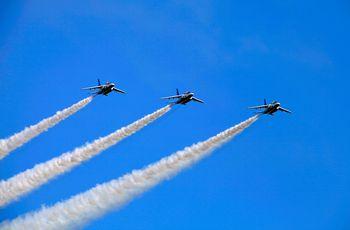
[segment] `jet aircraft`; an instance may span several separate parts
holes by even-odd
[[[267,104],[266,99],[264,99],[264,105],[249,107],[249,109],[265,109],[259,113],[264,114],[273,115],[275,112],[280,111],[290,113],[292,112],[282,107],[281,106],[280,102],[274,101],[271,103]]]
[[[113,91],[120,93],[121,93],[125,94],[126,92],[122,90],[116,88],[114,83],[108,82],[107,80],[106,84],[102,85],[99,79],[98,80],[98,85],[96,86],[83,88],[83,90],[90,90],[94,91],[93,94],[94,96],[99,95],[104,95],[106,96]]]
[[[176,89],[176,95],[174,96],[164,97],[161,99],[170,99],[168,100],[178,99],[174,102],[173,103],[175,104],[179,104],[186,105],[188,102],[193,101],[201,103],[203,103],[205,102],[195,97],[193,92],[189,92],[189,91],[182,94],[180,94],[178,89]]]

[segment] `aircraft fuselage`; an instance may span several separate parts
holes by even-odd
[[[112,84],[110,84],[105,86],[98,92],[96,93],[98,94],[102,94],[106,96],[110,93],[112,92],[114,85]]]
[[[274,104],[271,105],[267,107],[269,108],[264,109],[266,110],[262,112],[264,114],[273,115],[273,113],[277,112],[280,106],[280,104],[278,103]]]
[[[175,104],[180,104],[184,105],[191,101],[194,95],[191,93],[189,94],[188,94],[180,98],[180,99],[175,102]]]

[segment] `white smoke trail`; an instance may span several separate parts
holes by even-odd
[[[84,107],[92,101],[93,97],[89,97],[84,99],[77,103],[61,111],[59,111],[51,117],[47,118],[36,124],[26,128],[22,131],[11,136],[5,139],[0,139],[0,160],[8,155],[12,151],[18,148],[40,134],[46,131],[57,124],[75,113]]]
[[[79,194],[64,202],[58,203],[50,208],[44,208],[38,212],[30,213],[22,217],[18,217],[10,222],[4,222],[0,225],[0,229],[12,230],[17,229],[40,229],[51,230],[79,228],[88,222],[93,220],[114,209],[120,208],[137,196],[151,188],[166,179],[170,178],[186,168],[192,165],[204,157],[210,154],[212,151],[231,139],[248,127],[258,119],[258,115],[247,120],[207,140],[193,145],[164,158],[157,162],[141,170],[136,170],[118,179],[97,186],[84,193]]]
[[[46,162],[38,164],[33,168],[20,173],[5,181],[0,181],[0,207],[1,207],[13,201],[46,183],[57,176],[69,171],[74,167],[91,158],[125,138],[136,132],[150,123],[163,115],[171,109],[170,104],[145,117],[127,126],[122,128],[107,136],[98,139],[91,143],[89,143],[72,151],[63,154]]]

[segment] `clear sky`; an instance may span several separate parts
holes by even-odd
[[[158,98],[176,93],[175,88],[195,91],[197,96],[207,102],[203,104],[190,103],[186,106],[179,106],[164,117],[95,158],[0,211],[0,220],[10,219],[44,205],[51,205],[108,180],[116,178],[133,169],[142,167],[193,143],[207,138],[251,116],[248,106],[260,104],[264,99],[277,100],[293,111],[292,115],[280,113],[273,117],[263,117],[243,134],[208,158],[171,180],[164,183],[137,199],[120,211],[111,213],[88,226],[88,229],[156,230],[161,229],[202,229],[341,230],[350,229],[349,108],[349,80],[350,2],[345,0],[324,1],[278,0],[258,1],[214,0],[134,1],[38,1],[5,1],[0,2],[0,88],[1,108],[0,137],[6,137],[78,101],[88,95],[80,88],[96,84],[96,78],[117,82],[118,87],[127,91],[127,95],[114,94],[107,97],[99,97],[81,111],[0,161],[0,179],[6,179],[24,170],[117,129],[166,104]]]

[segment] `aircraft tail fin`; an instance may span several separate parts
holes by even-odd
[[[102,85],[101,84],[100,79],[97,79],[98,83],[98,86]]]
[[[264,101],[264,105],[267,105],[267,102],[265,98]]]
[[[176,94],[179,95],[180,95],[179,92],[178,88],[177,90],[176,88]]]

